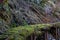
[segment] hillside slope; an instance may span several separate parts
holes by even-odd
[[[60,20],[60,11],[59,13],[60,9],[59,6],[60,8],[59,4],[60,2],[53,3],[55,2],[51,1],[46,1],[46,3],[39,2],[41,3],[39,5],[33,2],[28,1],[30,2],[28,2],[23,0],[8,0],[8,8],[5,4],[3,7],[2,12],[4,11],[4,8],[6,13],[6,10],[10,10],[8,11],[10,14],[5,13],[4,14],[9,16],[10,18],[9,19],[7,18],[10,22],[14,24],[15,23],[17,25],[30,24],[34,24],[47,23],[52,23],[59,22]],[[3,14],[3,13],[1,14],[0,12],[0,15],[4,15]],[[5,19],[3,18],[5,20],[7,19]],[[0,17],[2,18],[1,16]]]
[[[58,9],[56,8],[59,8],[55,6],[58,5],[53,3],[52,5],[52,0],[50,4],[50,2],[47,2],[45,6],[45,3],[43,7],[39,5],[39,6],[35,4],[31,3],[28,3],[22,0],[11,0],[13,1],[10,0],[9,2],[9,6],[11,10],[13,19],[15,23],[19,24],[19,25],[23,24],[24,20],[25,20],[27,24],[33,24],[46,23],[52,23],[59,22],[60,20],[60,14]],[[41,9],[41,7],[42,7],[42,8]]]

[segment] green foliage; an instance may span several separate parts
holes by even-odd
[[[41,29],[45,28],[49,28],[53,25],[49,24],[41,24],[29,25],[27,23],[24,19],[20,18],[22,19],[22,24],[23,26],[16,27],[16,23],[12,23],[10,26],[11,28],[7,30],[4,34],[0,35],[0,39],[2,39],[8,37],[9,39],[10,40],[25,40],[26,38],[27,37],[32,34],[35,33],[37,35],[41,35],[42,34]],[[48,1],[46,0],[41,0],[43,1],[38,0],[40,1],[39,5],[37,1],[33,0],[34,1],[30,0],[30,2],[31,2],[38,5],[39,6],[44,7],[44,4]],[[6,12],[6,13],[10,13],[10,9],[9,8],[8,3],[5,3],[4,5]],[[58,15],[54,14],[52,15],[56,16]],[[54,26],[58,26],[56,25],[58,24],[54,25]],[[60,26],[60,24],[57,25]],[[9,18],[8,20],[10,21]],[[1,4],[0,6],[2,6]],[[10,17],[10,14],[9,15]]]
[[[16,27],[16,23],[12,23],[10,26],[11,28]]]
[[[2,4],[1,2],[0,6],[0,10],[1,10],[3,5]]]
[[[10,40],[23,40],[27,38],[25,37],[27,37],[33,33],[35,33],[37,35],[41,35],[41,31],[40,30],[41,28],[45,28],[46,27],[47,28],[48,26],[48,28],[52,25],[48,24],[38,24],[34,25],[31,25],[21,26],[9,29],[6,33],[3,34],[8,35],[10,36],[8,36]]]
[[[36,36],[39,35],[43,34],[42,33],[41,29],[53,27],[51,26],[57,26],[57,24],[60,24],[60,23],[57,23],[52,25],[50,24],[41,24],[29,25],[16,27],[12,28],[7,31],[2,35],[1,34],[0,39],[2,39],[8,37],[9,39],[10,40],[25,40],[26,38],[27,37],[32,34],[35,33]],[[58,25],[58,27],[59,27],[59,26]]]
[[[28,24],[23,18],[22,26],[23,24],[23,26],[28,25]]]

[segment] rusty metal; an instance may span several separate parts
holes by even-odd
[[[33,35],[31,35],[31,40],[33,40]]]
[[[57,39],[55,40],[59,40],[59,38],[60,34],[59,36],[58,33],[59,35],[58,30],[60,28],[56,27],[57,28],[53,30],[55,30],[55,34],[54,35],[56,36],[53,36]],[[44,33],[45,37],[45,40],[48,40],[48,30],[46,30],[44,31],[45,35]],[[34,34],[32,35],[31,36],[31,40],[37,40],[37,36]]]
[[[48,40],[48,31],[46,31],[45,34],[45,40]]]
[[[34,36],[34,40],[38,39],[37,38],[37,36]]]
[[[60,40],[60,28],[58,28],[58,39]]]
[[[56,26],[56,40],[58,40],[58,28]]]

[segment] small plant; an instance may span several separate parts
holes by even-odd
[[[26,21],[24,19],[22,24],[23,26],[28,25]]]

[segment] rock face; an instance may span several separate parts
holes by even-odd
[[[53,2],[49,2],[48,0],[47,4],[45,4],[44,8],[43,8],[44,11],[41,10],[39,7],[33,6],[32,5],[26,3],[25,1],[22,0],[9,0],[9,6],[12,13],[12,16],[13,16],[13,20],[16,23],[20,25],[20,24],[23,24],[23,22],[25,19],[26,23],[28,23],[28,24],[37,24],[37,23],[54,23],[54,22],[59,22],[60,21],[60,17],[58,16],[58,14],[60,15],[60,13],[59,12],[56,12],[56,9],[55,6],[57,6]],[[29,5],[30,5],[30,6]],[[57,13],[58,13],[58,14]]]
[[[4,0],[0,0],[0,3],[4,2],[2,1]]]
[[[11,21],[9,22],[13,24],[15,23],[17,25],[29,24],[33,24],[46,23],[52,23],[59,22],[60,20],[60,15],[59,17],[60,13],[58,11],[60,10],[57,10],[56,5],[55,3],[51,1],[47,1],[41,9],[41,5],[39,5],[39,6],[32,3],[29,3],[23,0],[8,0],[8,6],[10,10],[10,15],[6,14],[11,17],[7,20]],[[40,2],[41,2],[41,1],[40,0]],[[5,7],[4,8],[5,10]],[[7,7],[7,9],[8,9],[8,8]],[[0,12],[0,14],[1,14],[1,13]],[[5,18],[5,20],[6,20],[6,19]]]
[[[11,21],[9,20],[11,19],[9,14],[7,13],[5,12],[7,11],[1,10],[0,11],[0,34],[1,34],[8,30],[9,26],[7,25],[9,25]]]

